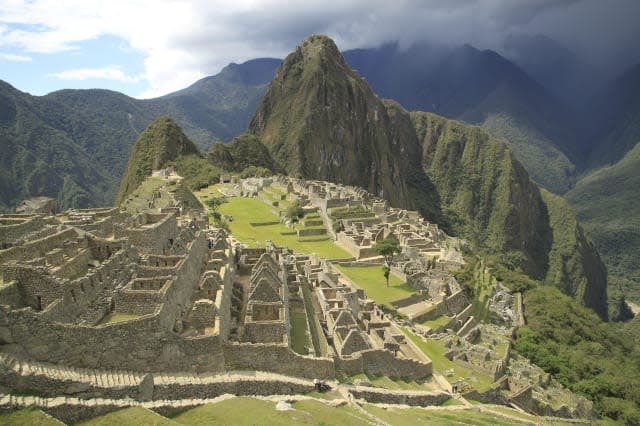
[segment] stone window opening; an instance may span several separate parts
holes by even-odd
[[[36,310],[38,311],[42,311],[42,297],[39,295],[37,295],[36,298]]]

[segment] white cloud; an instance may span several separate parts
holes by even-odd
[[[98,79],[113,80],[125,83],[135,83],[140,81],[144,76],[131,76],[127,75],[118,67],[114,65],[100,68],[83,68],[66,70],[61,72],[48,74],[50,76],[65,80],[77,80]]]
[[[31,62],[32,58],[28,56],[13,54],[0,52],[0,60],[2,60],[14,62]]]
[[[598,0],[455,0],[398,0],[391,3],[385,0],[309,0],[294,2],[287,0],[125,0],[2,0],[0,11],[0,48],[10,48],[14,51],[44,53],[65,52],[79,49],[82,42],[106,35],[118,37],[143,56],[148,87],[143,96],[156,96],[185,87],[200,77],[218,72],[226,64],[258,57],[282,57],[304,38],[313,33],[326,34],[334,38],[341,49],[373,46],[385,41],[395,40],[405,45],[417,40],[458,44],[467,42],[481,48],[500,48],[504,34],[518,30],[547,33],[548,29],[557,40],[578,43],[594,32],[589,26],[579,24],[582,15],[591,13],[596,21],[601,14],[593,9],[604,8],[612,15],[637,16],[631,9],[640,4],[634,0],[614,0],[620,7]],[[619,25],[608,32],[597,30],[599,40],[614,40],[617,33],[626,34],[624,40],[638,40],[640,26],[625,21],[625,26]],[[598,54],[591,49],[589,55]],[[589,48],[595,44],[584,43]]]

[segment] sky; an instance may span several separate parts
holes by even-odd
[[[156,97],[181,89],[208,75],[214,75],[230,62],[240,63],[258,57],[283,57],[311,34],[324,34],[333,38],[341,50],[363,47],[373,47],[394,40],[404,47],[420,41],[449,45],[468,43],[478,48],[501,51],[508,35],[544,35],[557,41],[593,66],[617,72],[640,61],[640,0],[300,0],[176,0],[0,0],[0,78],[21,90],[37,96],[65,88],[100,88],[116,90],[137,98]]]

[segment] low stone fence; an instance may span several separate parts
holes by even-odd
[[[292,376],[309,378],[330,379],[335,377],[334,363],[332,359],[299,355],[289,348],[285,346],[274,344],[227,343],[223,345],[224,350],[225,366],[227,370],[256,370],[265,371]]]
[[[375,375],[381,375],[400,378],[409,378],[413,380],[422,380],[432,375],[432,364],[411,359],[395,357],[391,351],[380,349],[369,349],[358,353],[354,356],[350,358],[335,358],[336,370],[347,376],[363,373]]]
[[[413,406],[419,406],[423,407],[440,405],[445,401],[451,398],[451,395],[445,392],[406,391],[390,390],[357,386],[353,389],[348,390],[356,399],[362,399],[370,403],[395,404],[399,404]]]
[[[298,237],[313,236],[326,235],[327,233],[326,229],[324,228],[309,228],[307,229],[300,229],[297,231]]]
[[[412,294],[412,295],[406,298],[398,300],[391,302],[391,305],[396,309],[405,307],[424,301],[424,297],[418,294]]]

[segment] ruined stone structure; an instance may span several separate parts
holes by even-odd
[[[329,261],[313,255],[295,253],[269,242],[263,248],[250,248],[236,242],[222,229],[211,228],[194,195],[177,193],[185,190],[175,173],[154,176],[153,203],[126,200],[124,211],[117,208],[71,210],[55,216],[31,213],[0,216],[0,381],[14,390],[41,394],[31,402],[70,420],[124,406],[171,400],[182,406],[189,398],[212,398],[224,393],[265,395],[310,392],[312,379],[365,374],[422,380],[432,376],[432,362],[408,339],[393,319]],[[556,407],[550,402],[555,395],[543,378],[532,384],[525,366],[510,374],[510,327],[523,324],[521,298],[496,285],[488,304],[505,326],[480,324],[453,273],[463,261],[455,243],[435,225],[427,223],[416,213],[390,208],[386,202],[358,188],[279,177],[252,179],[230,184],[234,195],[255,196],[275,208],[279,202],[299,201],[310,215],[309,227],[320,227],[355,256],[348,264],[380,266],[371,247],[382,238],[395,237],[403,251],[394,261],[391,271],[416,290],[410,297],[392,303],[415,333],[444,340],[449,360],[489,376],[497,383],[489,391],[473,396],[477,399],[516,405],[530,412],[568,416],[589,415],[590,405],[580,398],[573,406]],[[395,391],[358,386],[348,392],[370,402],[417,405],[437,404],[450,397],[449,392]],[[294,348],[293,317],[305,322],[306,344]],[[433,328],[418,323],[445,316],[447,321]],[[59,395],[76,398],[69,408],[54,401]],[[0,404],[26,404],[27,399],[0,399]],[[105,405],[83,403],[89,398],[104,398]],[[455,390],[464,390],[464,383],[456,383]],[[239,371],[259,371],[248,376]]]

